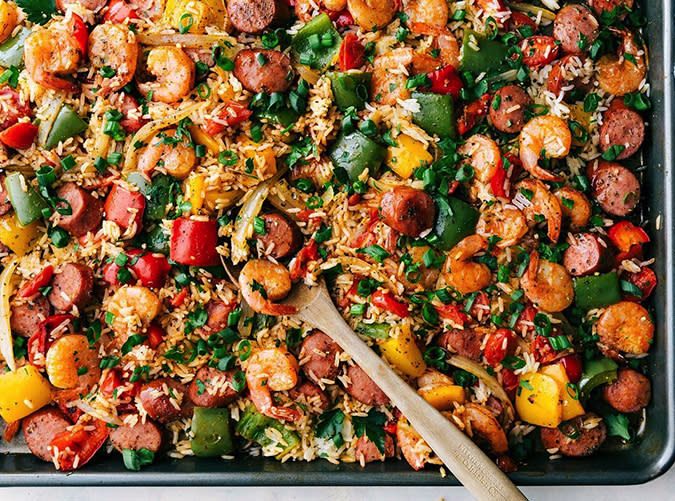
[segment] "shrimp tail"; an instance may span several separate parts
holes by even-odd
[[[273,406],[268,409],[267,415],[276,419],[283,421],[296,421],[301,418],[301,413],[295,409],[287,407],[279,407]]]
[[[543,180],[553,182],[561,182],[564,178],[538,166],[539,156],[534,149],[528,148],[520,148],[520,158],[523,168],[534,177]]]

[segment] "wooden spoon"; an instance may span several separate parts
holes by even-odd
[[[353,332],[335,307],[322,280],[318,286],[310,287],[303,283],[295,284],[289,296],[284,303],[296,306],[298,310],[294,317],[326,333],[372,378],[444,463],[458,480],[479,500],[523,500],[527,499],[486,454],[451,422],[428,403],[390,369],[384,361]]]

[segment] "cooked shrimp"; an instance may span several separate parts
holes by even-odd
[[[507,205],[501,202],[497,202],[489,206],[485,207],[481,212],[479,220],[476,227],[476,233],[485,238],[496,236],[500,239],[497,243],[497,247],[504,248],[516,245],[527,232],[528,228],[526,219],[523,213],[515,207]]]
[[[404,286],[408,290],[427,290],[434,287],[439,276],[440,272],[438,268],[426,267],[424,264],[423,256],[429,251],[430,247],[426,246],[409,247],[408,254],[410,255],[412,265],[417,267],[399,272],[398,262],[391,260],[385,260],[385,266],[389,273],[395,273],[398,279]]]
[[[275,406],[271,391],[285,391],[294,388],[298,381],[298,362],[292,354],[281,348],[270,348],[258,351],[251,356],[246,371],[246,379],[251,399],[258,411],[267,416],[284,421],[295,421],[301,417],[301,413],[297,410],[286,407]]]
[[[479,291],[490,284],[491,278],[491,273],[489,268],[484,264],[471,261],[471,258],[477,253],[487,248],[487,242],[481,235],[472,235],[463,239],[449,251],[443,271],[446,282],[463,294]]]
[[[10,37],[18,22],[18,11],[15,5],[11,4],[4,0],[0,0],[0,43],[3,42]]]
[[[344,10],[347,6],[347,0],[322,0],[323,6],[332,11],[337,12]]]
[[[495,456],[499,456],[508,452],[508,441],[505,433],[498,421],[488,408],[472,402],[464,404],[464,417],[470,426],[474,441],[478,442],[482,449]]]
[[[564,266],[546,260],[540,259],[537,251],[531,251],[530,256],[530,261],[526,270],[521,279],[520,284],[527,298],[539,308],[547,312],[558,312],[562,311],[571,305],[574,298],[574,292],[572,279]]]
[[[145,173],[151,173],[155,168],[160,167],[172,176],[181,179],[186,178],[195,166],[197,158],[189,137],[182,136],[179,141],[176,138],[177,129],[168,129],[156,135],[140,153],[138,157],[138,169]]]
[[[89,38],[89,56],[93,66],[100,68],[105,68],[115,72],[111,77],[103,77],[99,72],[97,77],[100,81],[100,94],[104,96],[111,92],[119,90],[132,80],[135,72],[138,55],[138,45],[135,34],[125,25],[119,24],[106,23],[97,25],[92,31]]]
[[[406,100],[410,95],[409,91],[405,87],[407,76],[407,66],[413,62],[414,52],[411,48],[399,48],[376,57],[373,63],[373,71],[371,87],[371,95],[379,104],[390,105],[395,105],[398,99]]]
[[[571,230],[576,231],[580,230],[587,225],[592,213],[592,207],[590,202],[584,194],[573,188],[565,186],[556,191],[554,194],[560,203],[563,216],[569,220],[569,226]]]
[[[196,67],[194,61],[181,49],[177,47],[168,46],[164,47],[156,47],[150,50],[146,62],[147,71],[155,77],[155,81],[139,83],[137,88],[147,94],[152,92],[152,100],[167,103],[174,103],[190,93],[194,85]]]
[[[403,455],[412,468],[416,470],[422,469],[430,459],[432,451],[423,439],[413,428],[405,417],[401,416],[397,422],[396,431],[397,441]]]
[[[429,35],[433,35],[433,48],[440,50],[438,59],[433,60],[444,65],[450,65],[457,69],[460,63],[460,49],[456,38],[451,31],[444,27],[440,27],[436,25],[418,22],[410,22],[409,26],[412,32],[416,34]]]
[[[24,46],[24,63],[30,77],[34,82],[48,88],[59,91],[76,92],[79,86],[61,77],[74,73],[80,63],[81,53],[76,39],[69,33],[63,29],[51,28],[53,29],[43,29],[32,33],[26,40]]]
[[[489,17],[492,17],[500,28],[504,27],[511,15],[511,11],[502,0],[476,0],[469,5],[474,14],[475,18],[474,22],[476,26],[484,27]]]
[[[571,149],[572,136],[570,130],[565,121],[558,117],[550,115],[536,117],[525,124],[519,136],[520,159],[524,169],[528,171],[534,177],[548,181],[562,181],[561,177],[546,170],[538,165],[540,158],[544,155],[548,158],[561,158],[567,155]]]
[[[397,8],[397,0],[347,0],[347,9],[361,29],[365,31],[371,31],[375,29],[383,28],[388,25],[395,15]]]
[[[622,42],[618,54],[607,54],[601,57],[596,64],[598,84],[605,92],[619,96],[638,90],[646,74],[645,49],[637,44],[633,34],[627,30],[612,30],[621,36]],[[627,54],[633,57],[626,58]]]
[[[77,388],[87,389],[94,385],[99,379],[101,372],[99,366],[98,350],[90,346],[86,336],[79,334],[67,334],[57,339],[50,347],[47,352],[45,365],[47,374],[52,385],[58,388]]]
[[[502,164],[501,152],[495,141],[486,136],[480,134],[476,134],[467,139],[467,141],[457,149],[457,153],[465,157],[463,162],[470,165],[475,170],[475,175],[474,179],[482,183],[488,183],[495,174],[497,169]]]
[[[449,13],[448,4],[447,0],[404,0],[403,5],[403,10],[408,16],[408,23],[422,23],[438,27],[443,28],[447,25]]]
[[[600,317],[595,327],[599,338],[599,345],[606,354],[615,358],[622,353],[637,355],[646,354],[652,343],[654,331],[654,325],[647,310],[638,303],[630,301],[622,301],[608,307]]]
[[[562,220],[562,211],[560,202],[550,191],[545,184],[538,180],[530,178],[527,178],[519,183],[516,187],[516,195],[513,201],[520,206],[528,222],[532,225],[538,223],[537,215],[543,216],[547,222],[547,233],[548,237],[553,243],[557,242],[560,235]]]
[[[291,284],[290,274],[287,268],[280,264],[263,259],[254,259],[248,261],[240,271],[239,282],[242,296],[254,311],[270,315],[289,315],[297,312],[295,306],[276,304],[273,302],[285,298],[291,290]]]
[[[126,340],[132,331],[141,329],[147,327],[159,313],[161,308],[161,302],[157,295],[147,287],[137,286],[124,286],[117,290],[110,300],[107,307],[107,312],[111,313],[114,317],[112,328],[117,335],[115,341],[121,344]]]
[[[445,374],[435,369],[431,368],[427,368],[427,369],[422,375],[417,378],[417,384],[419,389],[441,385],[453,385],[454,383],[453,379]]]

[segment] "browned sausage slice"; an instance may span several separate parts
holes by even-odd
[[[589,0],[589,5],[599,14],[606,12],[611,13],[616,7],[625,7],[629,9],[632,9],[635,0]]]
[[[85,305],[91,298],[94,277],[92,269],[85,265],[74,263],[69,263],[64,265],[60,272],[54,275],[52,282],[52,289],[48,296],[49,301],[57,310],[64,311],[70,311],[75,305],[79,308]]]
[[[589,413],[582,416],[577,417],[563,425],[564,433],[558,428],[541,428],[541,439],[543,444],[546,449],[558,449],[561,454],[568,456],[578,457],[591,455],[600,447],[607,437],[606,424],[595,414]],[[592,423],[597,423],[597,425],[589,429],[588,426]]]
[[[36,333],[40,323],[50,315],[50,305],[48,299],[39,294],[37,297],[17,305],[12,305],[10,322],[12,331],[24,337],[29,337]]]
[[[317,383],[323,379],[334,381],[338,375],[339,371],[339,365],[336,361],[336,356],[342,351],[338,345],[327,335],[319,330],[315,330],[304,339],[301,346],[300,354],[301,366],[304,373],[309,379]]]
[[[420,190],[404,186],[398,186],[383,195],[381,202],[381,213],[385,223],[392,228],[405,235],[417,237],[432,226],[435,214],[435,208],[433,200],[428,194]]]
[[[355,399],[364,404],[374,406],[387,404],[390,400],[387,396],[367,374],[359,366],[351,365],[346,369],[346,375],[350,381],[345,390]]]
[[[260,33],[273,26],[277,26],[289,20],[290,16],[290,10],[284,0],[229,0],[227,10],[229,19],[237,30],[247,33],[255,34]]]
[[[159,378],[143,385],[139,393],[142,406],[150,417],[158,422],[163,423],[177,418],[183,414],[186,389],[184,385],[170,378]]]
[[[601,238],[594,234],[590,233],[579,233],[572,236],[567,242],[571,245],[565,250],[563,264],[570,274],[574,276],[582,276],[602,270],[611,264],[608,258],[609,254],[608,248],[606,244]]]
[[[68,183],[58,188],[57,193],[58,197],[64,199],[70,206],[72,210],[72,214],[65,216],[61,216],[57,224],[77,238],[85,235],[90,232],[95,232],[101,223],[103,210],[103,202],[93,196],[85,190],[73,183]]]
[[[236,370],[224,371],[208,367],[202,367],[196,374],[194,379],[188,387],[187,394],[191,401],[196,405],[200,407],[207,407],[211,408],[224,407],[236,399],[239,394],[232,386],[232,381]]]
[[[591,183],[594,196],[604,211],[612,215],[621,217],[625,216],[633,210],[638,204],[640,195],[640,187],[639,182],[635,175],[628,169],[616,163],[607,163],[600,166],[594,171],[593,178]]]
[[[52,462],[51,454],[48,449],[49,444],[55,436],[64,431],[72,424],[67,418],[63,412],[56,408],[51,407],[47,407],[36,412],[25,418],[22,423],[22,427],[25,440],[28,447],[33,454],[45,461]]]
[[[466,328],[468,329],[452,329],[444,331],[437,340],[438,345],[449,351],[479,362],[481,355],[481,347],[483,335],[474,329]]]
[[[508,85],[501,88],[496,92],[489,109],[489,116],[494,126],[499,130],[506,133],[519,133],[525,122],[525,112],[532,103],[532,100],[525,90],[515,85]]]
[[[212,332],[217,332],[225,329],[228,325],[228,320],[230,312],[234,309],[234,305],[225,303],[225,302],[218,300],[214,300],[208,302],[205,308],[208,316],[206,325],[210,330]]]
[[[308,381],[305,381],[294,388],[290,390],[289,394],[294,401],[299,401],[304,404],[312,410],[320,412],[328,410],[331,404],[330,400],[324,391],[317,385]]]
[[[355,447],[355,454],[356,460],[363,464],[375,461],[383,461],[387,458],[394,456],[394,444],[393,439],[390,435],[385,433],[385,454],[382,455],[375,444],[368,439],[366,435],[361,436],[357,441]]]
[[[246,49],[239,52],[234,60],[235,66],[233,72],[235,76],[247,90],[254,93],[265,92],[269,93],[276,92],[284,92],[289,88],[292,81],[293,73],[290,60],[285,54],[275,50],[251,49]]]
[[[554,38],[560,43],[563,50],[567,53],[576,54],[580,54],[587,51],[594,42],[598,35],[599,31],[599,23],[588,8],[582,5],[576,4],[571,4],[562,8],[557,14],[554,22],[553,33]]]
[[[8,195],[8,193],[5,187],[5,176],[0,176],[0,216],[7,214],[12,208]]]
[[[626,368],[620,368],[617,373],[618,379],[611,384],[605,386],[602,391],[603,399],[616,410],[627,413],[635,412],[647,406],[651,397],[651,385],[649,379],[642,374],[632,369]]]
[[[603,123],[599,130],[599,146],[604,153],[612,147],[624,148],[616,157],[617,160],[625,159],[631,156],[638,151],[644,140],[645,134],[645,126],[641,116],[633,110],[620,106],[611,108],[604,113],[603,118]]]
[[[265,252],[275,259],[284,259],[296,253],[302,245],[303,241],[303,236],[297,225],[280,214],[276,213],[271,213],[260,216],[264,222],[264,234],[255,234],[255,238],[260,241]]]
[[[110,432],[110,440],[115,449],[121,452],[126,449],[136,450],[143,449],[151,450],[153,452],[158,452],[161,448],[163,441],[163,434],[161,428],[151,420],[146,418],[144,424],[139,416],[135,424],[131,425],[126,424],[119,426]],[[127,417],[123,415],[119,417],[123,420]]]

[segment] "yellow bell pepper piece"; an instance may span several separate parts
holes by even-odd
[[[534,425],[546,427],[557,427],[562,420],[562,412],[563,408],[559,385],[554,378],[540,373],[528,373],[521,376],[516,398],[516,410],[523,421]]]
[[[545,366],[540,371],[541,373],[551,377],[558,383],[560,390],[560,396],[563,403],[562,420],[565,421],[584,414],[585,411],[580,402],[578,391],[569,386],[569,379],[562,363],[557,363]]]
[[[243,148],[247,148],[244,154],[247,158],[251,158],[259,165],[261,164],[263,168],[262,171],[263,179],[266,179],[272,176],[277,172],[276,159],[274,152],[272,148],[266,148],[262,150],[258,150],[254,149],[257,145],[245,136],[246,135],[240,134],[237,139]]]
[[[0,375],[0,416],[7,422],[12,422],[23,418],[43,407],[51,401],[51,386],[35,367],[31,365],[26,365],[14,371]]]
[[[572,134],[572,144],[576,146],[582,146],[586,143],[579,140],[585,134],[587,138],[589,137],[588,133],[589,133],[591,123],[592,113],[584,111],[583,104],[573,104],[569,106],[570,110],[569,121],[578,123],[584,130],[579,129],[575,124],[570,127]]]
[[[193,125],[188,128],[192,137],[194,141],[198,144],[204,145],[209,151],[212,155],[216,155],[220,152],[220,147],[217,141],[210,136],[199,126]]]
[[[186,30],[190,33],[204,33],[207,26],[217,26],[222,27],[224,23],[224,18],[225,8],[223,0],[168,0],[165,11],[165,18],[172,27],[179,30]]]
[[[425,145],[421,142],[405,134],[401,134],[396,137],[397,146],[390,146],[387,151],[387,165],[402,178],[407,179],[411,177],[414,170],[424,163],[432,163],[433,157],[427,150]]]
[[[465,399],[465,392],[463,387],[456,385],[434,385],[418,389],[418,393],[430,404],[439,411],[448,410],[452,408],[454,402],[464,403]]]
[[[187,191],[188,199],[191,204],[191,214],[198,214],[200,209],[201,209],[205,198],[204,187],[205,189],[205,176],[201,174],[192,174],[187,181]]]
[[[31,249],[33,242],[40,234],[40,226],[38,220],[26,226],[21,226],[15,214],[13,213],[0,217],[0,241],[12,250],[19,258]]]
[[[227,208],[234,205],[245,194],[241,191],[237,190],[224,191],[206,191],[204,199],[204,204],[209,210],[214,211],[223,208]]]
[[[387,359],[391,363],[404,374],[410,377],[419,377],[424,373],[427,367],[420,350],[415,342],[414,337],[410,332],[410,329],[404,327],[397,338],[390,337],[380,343],[380,347],[383,354]]]

